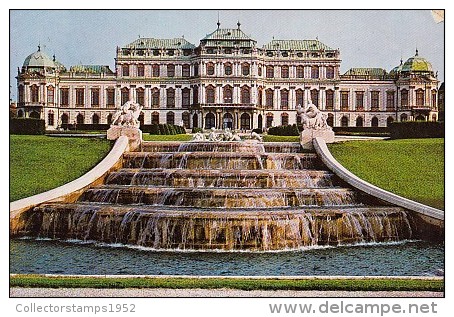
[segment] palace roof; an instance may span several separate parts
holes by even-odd
[[[164,39],[148,38],[140,38],[125,46],[125,48],[144,49],[159,49],[163,48],[172,49],[194,49],[195,45],[182,38]]]
[[[375,78],[380,79],[387,75],[387,73],[385,69],[379,68],[351,68],[345,73],[341,76],[347,76],[358,77],[356,76]]]
[[[243,46],[247,46],[249,47],[255,45],[256,41],[251,38],[247,35],[238,27],[237,29],[230,29],[218,28],[213,33],[207,34],[204,38],[199,41],[207,46],[230,46],[234,45]]]
[[[263,49],[268,50],[290,50],[311,51],[330,50],[334,50],[318,40],[272,40],[271,42],[263,46]]]
[[[25,61],[24,59],[23,67],[28,68],[34,68],[38,67],[39,68],[48,67],[55,68],[55,66],[54,62],[48,55],[41,51],[40,47],[38,45],[38,51],[35,52],[26,57]]]
[[[86,73],[99,74],[103,73],[112,74],[114,73],[110,70],[109,66],[103,65],[74,65],[76,66],[71,66],[69,72]]]
[[[416,50],[416,52],[415,56],[409,58],[403,65],[401,71],[404,72],[433,72],[432,66],[430,62],[429,62],[424,58],[419,56],[418,54],[418,50]]]

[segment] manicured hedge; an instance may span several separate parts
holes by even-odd
[[[10,134],[33,135],[45,135],[45,122],[43,119],[25,118],[10,118]]]
[[[171,135],[182,134],[186,134],[186,130],[181,126],[174,125],[168,124],[154,124],[150,125],[144,125],[139,128],[143,131],[141,132],[148,133],[154,135]]]
[[[269,135],[288,136],[298,136],[299,134],[299,130],[296,124],[292,124],[294,125],[280,126],[272,127],[268,129],[268,133]]]
[[[390,137],[393,139],[424,138],[444,138],[445,134],[444,122],[428,121],[408,121],[404,122],[394,122],[389,125]]]

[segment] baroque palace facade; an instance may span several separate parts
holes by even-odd
[[[17,116],[43,118],[49,131],[70,124],[110,124],[114,111],[130,99],[142,105],[141,125],[164,123],[183,125],[187,128],[200,127],[206,128],[265,129],[270,127],[297,123],[296,106],[306,104],[310,100],[327,115],[329,125],[336,127],[385,127],[392,121],[418,120],[438,121],[438,81],[430,63],[417,54],[388,72],[380,68],[353,68],[340,75],[340,52],[316,40],[273,40],[261,47],[238,27],[233,29],[220,28],[219,21],[217,29],[203,38],[197,46],[182,38],[166,39],[140,38],[123,47],[117,47],[114,72],[108,66],[96,65],[72,65],[69,70],[55,59],[51,59],[40,49],[26,58],[22,67],[18,70],[17,83],[18,93]]]

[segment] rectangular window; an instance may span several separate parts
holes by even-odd
[[[62,106],[68,106],[69,104],[69,88],[61,88],[60,91],[60,102]]]
[[[107,106],[115,106],[115,89],[107,89]]]
[[[167,107],[170,108],[174,108],[175,106],[175,91],[172,89],[168,89],[167,92]]]
[[[190,77],[190,66],[185,64],[185,65],[182,66],[182,77]]]
[[[418,89],[416,92],[416,105],[419,106],[424,106],[424,91],[422,89]]]
[[[284,78],[289,78],[289,67],[287,66],[282,66],[281,69],[281,77]]]
[[[33,85],[30,87],[31,101],[34,103],[39,102],[39,87],[35,85]]]
[[[393,110],[394,110],[395,105],[394,98],[395,94],[394,91],[388,91],[387,94],[387,101],[386,108],[388,111]]]
[[[157,90],[153,90],[152,95],[152,107],[155,107],[153,108],[159,107],[160,99],[160,94],[159,90],[155,89]]]
[[[167,77],[175,77],[175,65],[171,64],[167,65]]]
[[[282,126],[288,126],[288,116],[286,115],[282,115],[281,118],[281,122]]]
[[[190,90],[188,89],[183,89],[182,92],[182,107],[184,108],[188,108],[190,104]]]
[[[297,107],[299,105],[303,106],[304,104],[304,91],[302,90],[297,90],[296,93],[296,103]]]
[[[85,95],[84,93],[85,89],[83,88],[76,88],[76,106],[83,106],[85,102]]]
[[[372,91],[371,94],[371,110],[377,111],[379,108],[379,92],[377,91]]]
[[[357,110],[361,111],[364,110],[364,92],[362,92],[358,91],[357,93],[356,91],[356,110]]]
[[[288,91],[284,90],[282,90],[281,93],[281,109],[283,110],[287,110],[288,108]]]
[[[159,77],[160,75],[160,66],[156,64],[155,63],[152,67],[152,77]]]
[[[49,104],[53,104],[54,102],[54,88],[52,87],[48,87],[47,90],[47,103]]]
[[[334,92],[331,90],[327,90],[326,93],[326,110],[333,110],[334,108]]]
[[[122,65],[122,76],[127,77],[129,76],[129,65]]]
[[[401,105],[404,109],[405,108],[408,106],[408,90],[405,90],[405,89],[401,91]]]
[[[99,106],[99,89],[92,89],[91,92],[91,106]]]
[[[137,76],[140,77],[144,77],[145,73],[144,65],[141,64],[137,66]]]
[[[304,67],[302,66],[297,66],[296,73],[296,77],[299,78],[304,78]]]
[[[348,111],[349,109],[349,92],[347,91],[342,91],[341,94],[341,111]]]
[[[144,106],[144,97],[145,93],[143,89],[138,90],[136,92],[136,101],[139,105]]]
[[[274,78],[274,67],[272,66],[267,66],[266,69],[266,77],[269,78]]]
[[[271,109],[273,108],[273,91],[271,90],[267,90],[266,93],[265,98],[266,98],[265,102],[266,104],[266,108]]]

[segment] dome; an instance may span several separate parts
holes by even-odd
[[[27,68],[44,67],[48,67],[55,68],[55,64],[51,58],[48,55],[41,51],[39,45],[38,47],[38,51],[35,52],[31,54],[26,58],[24,62],[23,67]]]
[[[418,56],[418,50],[416,50],[416,52],[415,56],[409,58],[403,65],[401,71],[404,72],[433,72],[431,63],[426,60],[425,58]]]
[[[392,69],[389,73],[389,75],[394,75],[399,74],[402,70],[403,65],[403,61],[401,60],[400,64]]]

